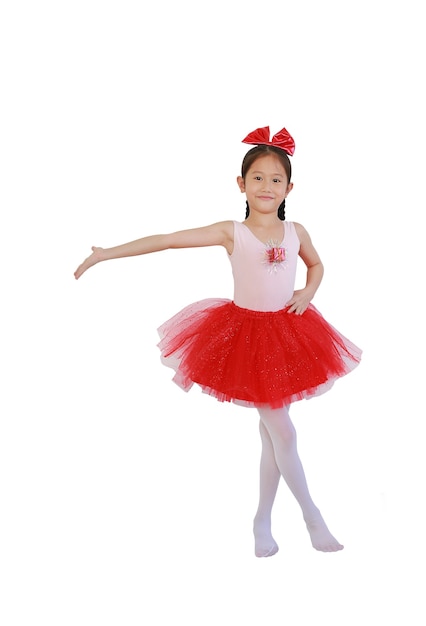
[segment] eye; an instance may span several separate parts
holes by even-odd
[[[272,180],[274,181],[272,182],[280,183],[282,182],[281,179],[276,178]]]
[[[256,180],[261,180],[261,176],[258,175],[253,178]]]

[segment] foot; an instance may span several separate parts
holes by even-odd
[[[324,552],[336,552],[341,550],[345,547],[340,544],[330,532],[320,513],[318,511],[318,515],[306,522],[307,528],[310,535],[312,545],[316,550]]]
[[[253,529],[255,540],[255,553],[256,557],[268,557],[272,556],[278,552],[279,548],[271,533],[271,529],[270,522],[262,522],[255,519]]]

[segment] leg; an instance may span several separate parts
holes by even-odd
[[[274,452],[276,464],[282,476],[301,507],[304,519],[310,534],[312,544],[315,549],[326,552],[332,552],[340,550],[344,547],[332,536],[325,523],[319,510],[314,503],[310,495],[304,472],[297,450],[297,438],[295,429],[290,419],[287,408],[277,410],[267,409],[259,409],[261,420],[271,440]]]
[[[281,475],[276,463],[274,451],[271,439],[262,421],[260,419],[259,427],[262,445],[260,465],[259,486],[259,502],[258,507],[254,521],[253,529],[255,538],[255,553],[257,557],[265,557],[274,555],[278,550],[278,546],[272,536],[271,531],[271,513]]]

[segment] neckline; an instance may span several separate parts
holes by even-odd
[[[263,245],[268,245],[268,244],[271,240],[266,241],[266,242],[259,239],[247,225],[242,222],[240,222],[241,225],[246,228],[253,237],[257,241]],[[286,237],[287,229],[285,224],[283,222],[283,238],[282,236],[281,242],[277,242],[279,247],[280,246],[284,243]]]

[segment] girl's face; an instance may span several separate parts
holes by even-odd
[[[244,179],[240,175],[237,179],[238,185],[242,193],[245,193],[251,211],[258,212],[264,214],[277,213],[278,207],[291,191],[293,184],[288,182],[286,173],[283,166],[277,157],[272,154],[268,154],[255,160],[248,171]]]

